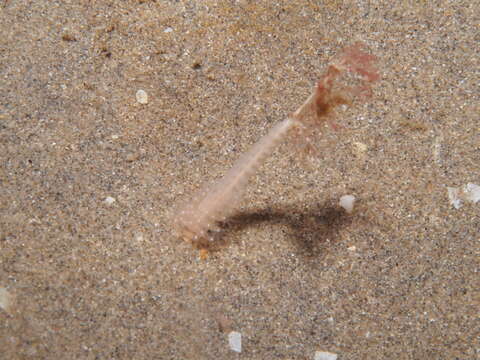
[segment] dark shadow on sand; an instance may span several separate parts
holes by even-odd
[[[303,208],[299,211],[298,206],[284,206],[276,208],[267,208],[250,210],[238,213],[230,217],[224,222],[220,224],[220,231],[216,239],[209,247],[209,251],[213,252],[218,251],[227,246],[232,240],[232,234],[250,228],[258,226],[262,224],[280,225],[288,227],[285,236],[296,245],[299,254],[308,258],[316,258],[329,244],[338,241],[338,231],[352,222],[352,216],[347,215],[343,209],[329,204],[314,204]]]

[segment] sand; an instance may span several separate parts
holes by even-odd
[[[458,209],[449,200],[447,187],[461,188],[468,183],[480,184],[479,85],[479,12],[473,1],[398,1],[374,5],[361,1],[28,1],[2,0],[0,6],[0,348],[4,359],[313,359],[316,353],[331,353],[341,359],[476,359],[479,352],[479,203],[464,201]],[[220,243],[207,253],[202,253],[177,237],[171,225],[175,206],[207,182],[224,174],[236,159],[275,124],[297,108],[310,93],[318,77],[339,50],[356,41],[363,41],[378,58],[382,76],[370,100],[351,108],[346,116],[336,119],[341,129],[328,131],[316,142],[319,152],[311,159],[299,153],[287,142],[279,147],[250,183],[244,201],[225,226]],[[231,331],[241,333],[241,354],[231,350],[228,341]],[[355,195],[354,211],[347,214],[338,201],[343,195]]]

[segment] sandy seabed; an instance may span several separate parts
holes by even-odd
[[[480,183],[479,86],[479,12],[473,1],[401,1],[371,5],[365,1],[26,1],[0,0],[0,321],[0,348],[4,359],[311,359],[322,350],[340,359],[477,359],[480,349],[479,295],[480,203],[465,201],[454,207],[447,189]],[[340,127],[317,138],[318,155],[306,159],[288,141],[279,147],[254,177],[238,210],[227,220],[219,243],[205,255],[179,239],[172,228],[172,209],[204,184],[224,174],[236,159],[276,123],[300,106],[335,53],[355,41],[363,41],[378,58],[382,76],[371,98],[336,120]],[[354,211],[348,215],[338,204],[342,195],[356,196]],[[232,330],[241,335],[241,353],[233,352],[227,341]]]

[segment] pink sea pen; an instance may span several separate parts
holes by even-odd
[[[231,215],[243,195],[247,182],[280,142],[290,133],[295,141],[299,140],[307,144],[313,141],[312,136],[332,117],[333,111],[338,105],[349,103],[352,96],[369,93],[371,83],[379,79],[379,75],[375,65],[375,57],[365,52],[361,43],[357,43],[343,50],[338,59],[329,65],[310,96],[293,114],[277,124],[247,152],[242,155],[228,172],[221,179],[209,186],[205,186],[197,195],[176,210],[174,216],[175,227],[180,237],[201,247],[205,246],[215,238],[211,235],[217,228],[217,224]],[[353,88],[341,88],[336,85],[341,76],[348,73],[356,75],[359,85]]]

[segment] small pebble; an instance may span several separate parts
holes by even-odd
[[[169,33],[173,32],[173,29],[170,27],[168,27],[164,29],[164,33]]]
[[[148,102],[148,95],[145,91],[140,89],[136,93],[136,99],[138,103],[143,104],[147,104]]]
[[[320,351],[316,351],[315,353],[314,360],[336,360],[337,358],[337,354],[332,353],[328,352]]]
[[[234,331],[233,331],[229,333],[228,338],[230,349],[238,353],[240,353],[242,350],[241,337],[241,333]]]
[[[353,144],[355,147],[355,152],[358,154],[356,155],[361,155],[366,152],[368,148],[366,144],[359,142],[354,142]]]
[[[65,41],[69,42],[73,42],[77,40],[74,35],[67,33],[66,33],[62,35],[62,40]]]
[[[228,317],[221,313],[217,313],[215,316],[215,320],[217,321],[218,327],[220,332],[225,333],[229,333],[231,332],[232,322]]]
[[[197,61],[198,62],[194,62],[192,65],[192,69],[197,70],[201,69],[202,67],[201,63]]]
[[[131,153],[127,154],[126,158],[125,158],[127,162],[132,162],[136,161],[140,158],[140,154],[138,153],[132,152],[134,153]]]
[[[200,249],[199,256],[200,260],[204,261],[207,260],[208,256],[208,250],[203,248],[204,249]]]

